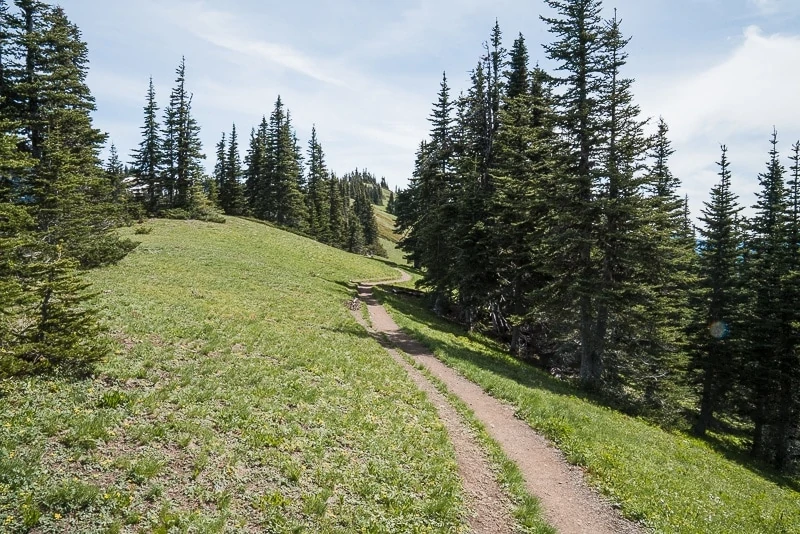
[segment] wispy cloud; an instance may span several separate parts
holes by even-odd
[[[179,27],[193,35],[215,46],[238,55],[240,59],[248,58],[252,67],[252,60],[266,62],[324,83],[335,85],[344,85],[343,81],[328,71],[325,63],[307,55],[287,44],[268,41],[250,37],[250,30],[241,18],[231,13],[210,7],[204,2],[172,4],[162,7],[164,13]]]
[[[662,115],[671,127],[671,134],[678,152],[675,157],[675,164],[691,197],[697,199],[694,212],[698,211],[700,201],[717,180],[715,163],[719,157],[719,144],[726,143],[731,150],[730,156],[740,174],[737,182],[738,192],[746,205],[751,203],[752,193],[757,187],[756,177],[766,159],[767,141],[773,126],[777,127],[785,149],[800,133],[800,106],[795,105],[800,87],[800,70],[791,67],[800,64],[800,35],[766,35],[756,26],[747,27],[740,42],[725,59],[693,74],[666,73],[666,75],[642,80],[638,91],[644,112],[653,115]]]

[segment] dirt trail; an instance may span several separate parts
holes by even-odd
[[[581,470],[568,464],[561,453],[525,423],[515,417],[514,409],[485,393],[482,389],[436,359],[427,348],[403,333],[372,294],[373,284],[359,284],[359,297],[368,307],[373,331],[384,334],[391,345],[409,355],[447,385],[448,390],[465,401],[486,427],[488,432],[501,446],[510,459],[515,462],[523,474],[528,490],[539,499],[548,522],[562,534],[607,534],[644,532],[639,526],[622,518],[619,512],[586,485]],[[404,272],[403,282],[411,278]]]
[[[515,521],[512,515],[512,504],[497,482],[486,453],[477,442],[472,432],[449,402],[421,372],[408,364],[406,360],[384,340],[383,336],[364,321],[360,311],[352,311],[356,320],[370,332],[374,334],[394,360],[405,369],[416,386],[425,393],[436,409],[439,417],[447,431],[454,448],[460,476],[463,480],[465,503],[470,513],[467,521],[471,531],[476,534],[512,534],[515,530]],[[365,295],[361,288],[366,286],[360,286],[359,295],[362,300]],[[411,278],[405,273],[401,281],[407,281]]]

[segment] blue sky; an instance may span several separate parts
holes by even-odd
[[[229,0],[224,2],[196,0],[63,0],[60,4],[81,29],[90,49],[91,69],[88,82],[97,100],[96,126],[108,132],[125,159],[138,142],[148,78],[153,76],[160,105],[166,103],[181,55],[186,55],[188,87],[194,94],[194,113],[202,128],[203,146],[211,158],[221,134],[235,122],[244,146],[250,129],[270,112],[279,93],[292,113],[293,121],[304,147],[314,123],[331,169],[341,174],[359,166],[386,178],[391,185],[404,187],[412,170],[415,149],[428,132],[427,119],[444,70],[455,92],[467,88],[468,73],[476,64],[496,17],[503,31],[507,48],[520,31],[525,35],[532,59],[549,68],[540,45],[551,40],[538,16],[547,12],[544,2],[515,0],[420,0],[372,2],[367,0],[287,1]],[[800,0],[619,0],[603,2],[608,15],[617,7],[626,34],[632,37],[627,75],[637,79],[634,90],[645,116],[666,118],[677,153],[671,163],[690,197],[696,215],[715,180],[721,142],[728,145],[736,189],[745,205],[753,204],[758,172],[764,170],[772,127],[777,127],[783,155],[800,136]]]

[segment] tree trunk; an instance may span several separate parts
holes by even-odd
[[[703,381],[703,390],[701,398],[699,418],[692,431],[698,436],[703,437],[711,425],[713,418],[715,400],[714,395],[714,387],[715,377],[713,369],[707,369]]]

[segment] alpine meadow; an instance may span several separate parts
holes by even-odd
[[[0,532],[17,533],[757,533],[800,533],[800,141],[781,136],[800,129],[795,62],[800,59],[799,10],[788,2],[744,0],[721,8],[718,2],[643,3],[564,0],[486,4],[425,0],[368,5],[350,0],[279,5],[242,0],[227,3],[0,0]],[[512,20],[526,33],[503,31]]]

